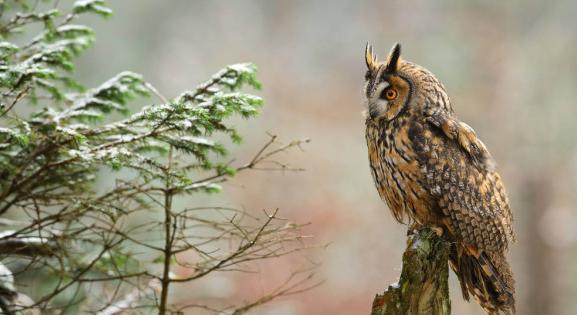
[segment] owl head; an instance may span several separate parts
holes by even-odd
[[[410,62],[401,59],[401,45],[397,42],[391,49],[384,62],[379,62],[369,43],[366,47],[365,56],[367,71],[365,77],[365,90],[367,110],[367,119],[376,120],[392,121],[405,114],[418,114],[441,108],[445,110],[452,111],[448,97],[444,87],[431,72],[422,67]]]

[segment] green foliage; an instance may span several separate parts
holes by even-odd
[[[94,42],[94,31],[83,25],[73,24],[79,15],[90,13],[105,17],[112,13],[101,0],[80,0],[75,2],[71,10],[65,12],[53,7],[41,12],[36,12],[41,5],[23,1],[0,1],[0,9],[3,13],[0,23],[0,90],[2,98],[0,112],[0,215],[18,217],[21,225],[0,236],[0,242],[17,239],[23,241],[31,252],[23,257],[8,256],[3,262],[9,267],[21,270],[23,261],[32,270],[39,270],[34,279],[59,279],[46,291],[29,289],[35,303],[32,307],[45,309],[60,308],[65,312],[68,308],[52,301],[67,299],[73,290],[81,290],[86,303],[85,310],[105,307],[107,302],[87,293],[91,283],[100,283],[104,288],[112,287],[114,292],[131,292],[128,283],[135,277],[162,279],[146,270],[141,260],[134,257],[133,247],[156,253],[149,263],[177,262],[171,248],[178,245],[172,238],[161,246],[140,241],[134,235],[141,233],[155,233],[173,227],[167,223],[176,222],[171,233],[178,231],[177,224],[184,229],[191,217],[172,212],[171,200],[174,195],[194,193],[216,193],[221,191],[220,182],[233,175],[240,169],[220,162],[228,153],[226,146],[214,137],[221,133],[237,144],[242,139],[228,119],[235,115],[246,118],[254,117],[263,103],[261,98],[240,91],[245,85],[259,90],[255,65],[239,64],[226,67],[207,81],[175,98],[165,100],[141,75],[130,72],[122,72],[95,88],[85,89],[73,76],[75,58]],[[244,252],[266,233],[268,229],[243,230],[235,216],[222,223],[229,225],[225,230],[221,224],[198,221],[219,232],[228,230],[235,237],[252,238],[240,240],[239,252],[211,269],[205,264],[202,270],[214,270],[236,259],[244,258]],[[107,167],[124,173],[109,190],[97,193],[92,186],[100,170]],[[154,211],[159,215],[164,213],[166,226],[153,221],[134,227],[124,225],[133,214],[143,211]],[[161,99],[130,114],[127,104],[134,99],[156,95]],[[36,37],[25,37],[31,25],[41,25],[42,29]],[[110,113],[120,113],[124,118],[113,121]],[[37,243],[43,246],[43,251],[34,251]],[[34,243],[26,241],[33,236],[38,236]],[[27,272],[20,277],[25,280]]]
[[[30,191],[46,185],[62,188],[68,186],[63,180],[71,170],[86,176],[78,176],[74,182],[75,188],[90,191],[90,186],[82,187],[93,179],[92,172],[97,165],[108,165],[115,169],[132,168],[142,171],[142,164],[150,167],[144,176],[150,180],[164,178],[163,167],[151,160],[149,152],[166,154],[169,146],[196,158],[199,168],[206,170],[220,168],[210,163],[210,154],[225,155],[227,151],[224,146],[209,138],[216,132],[226,133],[237,143],[241,137],[223,121],[236,113],[246,118],[254,116],[263,101],[255,96],[237,92],[245,83],[255,88],[261,87],[255,77],[256,68],[248,63],[229,66],[195,89],[167,102],[149,105],[124,120],[98,125],[112,111],[128,114],[127,102],[140,96],[150,96],[151,89],[139,74],[122,72],[96,88],[81,92],[75,92],[82,86],[67,74],[74,69],[74,58],[93,42],[93,31],[86,26],[70,24],[78,14],[90,12],[105,16],[111,14],[102,1],[77,1],[73,9],[62,22],[56,19],[62,15],[56,8],[43,13],[19,13],[2,27],[4,37],[11,35],[15,27],[41,21],[46,25],[44,31],[24,47],[20,48],[9,42],[0,43],[0,59],[5,61],[0,67],[0,90],[6,104],[31,102],[38,103],[40,109],[32,113],[28,120],[12,114],[17,108],[4,109],[2,117],[4,127],[0,131],[0,167],[4,170],[0,183],[3,194],[0,203],[0,214],[8,210],[8,206],[27,199],[29,195],[13,195],[20,190]],[[66,168],[66,172],[55,176],[53,167]]]
[[[80,14],[90,12],[99,15],[103,17],[108,17],[112,15],[112,11],[106,7],[104,0],[82,0],[75,2],[73,12],[76,14]]]

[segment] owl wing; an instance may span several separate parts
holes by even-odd
[[[430,193],[436,200],[438,211],[442,213],[442,223],[459,246],[454,247],[450,259],[451,265],[459,278],[465,299],[471,293],[490,314],[497,314],[500,310],[508,314],[515,312],[515,292],[513,276],[504,254],[508,244],[513,239],[512,216],[504,186],[499,175],[494,168],[494,163],[486,147],[478,138],[473,129],[449,113],[442,111],[438,111],[428,116],[422,124],[416,123],[413,137],[417,135],[413,142],[426,185]]]
[[[460,121],[452,115],[439,109],[438,111],[431,113],[426,119],[429,123],[441,130],[447,138],[456,142],[460,147],[469,157],[475,166],[491,171],[495,171],[495,163],[491,155],[485,145],[477,136],[474,130],[470,126],[465,123]]]
[[[513,238],[512,225],[512,218],[504,186],[499,175],[495,171],[491,156],[484,145],[477,137],[472,128],[456,119],[451,114],[440,111],[427,117],[424,122],[414,124],[409,132],[420,167],[423,174],[423,179],[429,192],[436,201],[438,207],[443,216],[443,222],[451,234],[459,241],[477,251],[503,252],[508,246],[509,241]]]

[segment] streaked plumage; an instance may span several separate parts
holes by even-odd
[[[465,300],[471,293],[489,314],[514,313],[514,282],[511,270],[505,256],[509,244],[513,239],[512,216],[504,186],[495,168],[491,155],[472,129],[456,117],[445,89],[432,73],[420,66],[400,59],[400,46],[396,44],[383,63],[378,62],[369,45],[366,51],[367,68],[365,92],[367,100],[366,134],[371,170],[376,187],[381,197],[387,204],[396,220],[425,226],[440,227],[453,243],[450,263],[460,280]]]

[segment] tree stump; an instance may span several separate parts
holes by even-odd
[[[448,285],[448,260],[450,248],[450,243],[428,228],[424,228],[410,235],[407,242],[407,247],[403,255],[403,265],[401,275],[398,283],[393,284],[381,295],[377,295],[373,302],[371,315],[404,315],[408,314],[415,315],[420,314],[443,315],[450,314],[451,310]]]

